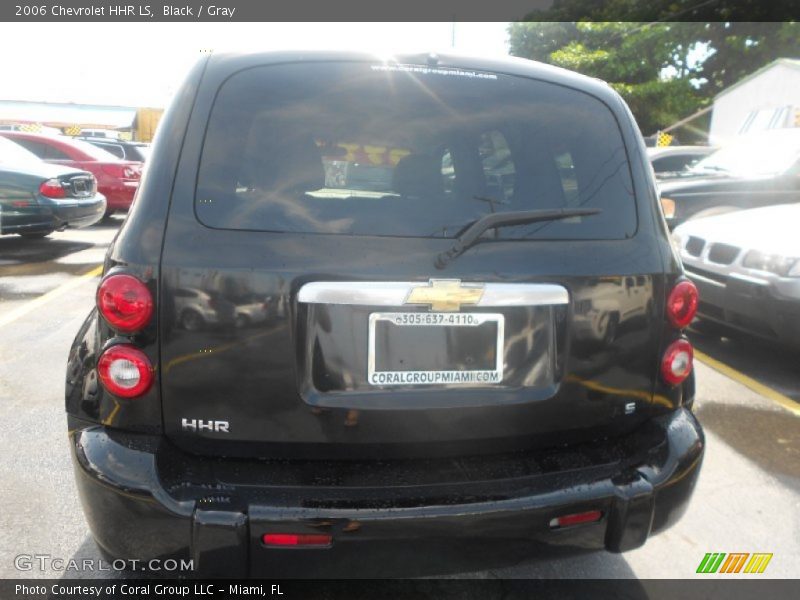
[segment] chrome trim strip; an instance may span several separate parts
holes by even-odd
[[[305,283],[299,290],[298,301],[302,303],[317,304],[384,306],[404,306],[404,302],[413,288],[423,286],[429,286],[429,282],[318,282]],[[485,283],[483,296],[476,306],[486,307],[497,306],[527,306],[567,304],[569,300],[568,290],[561,285],[538,283]],[[479,284],[479,282],[461,282],[466,286]]]
[[[694,271],[686,270],[686,273],[690,279],[702,281],[704,283],[721,288],[725,288],[727,284],[712,279]]]

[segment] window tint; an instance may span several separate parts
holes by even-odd
[[[697,156],[681,155],[677,155],[673,156],[668,156],[656,159],[653,162],[654,171],[658,173],[665,172],[674,172],[681,171],[688,166],[698,161],[701,157]]]
[[[445,194],[450,195],[454,194],[456,189],[455,182],[455,172],[452,154],[449,149],[445,148],[442,152],[441,165],[441,175]]]
[[[567,150],[556,155],[554,159],[557,167],[566,204],[571,207],[575,207],[579,205],[580,196],[574,162],[571,153]]]
[[[99,148],[108,152],[119,158],[125,159],[125,151],[122,146],[113,144],[94,144]]]
[[[488,198],[491,204],[497,203],[508,204],[513,196],[515,168],[508,142],[500,131],[492,131],[481,134],[479,142],[479,149],[485,181],[485,188],[488,193]]]
[[[41,165],[40,159],[22,145],[0,136],[0,164],[13,165]]]
[[[505,228],[495,233],[500,238],[614,239],[632,235],[636,227],[636,214],[626,153],[616,121],[606,106],[589,95],[559,86],[519,77],[446,69],[354,63],[314,63],[271,66],[246,70],[229,78],[219,91],[209,122],[201,158],[196,197],[196,213],[202,222],[213,227],[269,231],[426,237],[435,236],[455,237],[470,222],[492,212],[584,206],[603,209],[597,216]]]
[[[116,156],[105,150],[100,148],[89,142],[81,139],[71,138],[69,141],[69,145],[89,157],[85,160],[96,161],[109,161],[114,162],[118,160]]]
[[[46,146],[40,142],[22,138],[13,138],[13,141],[29,151],[41,159],[47,158],[47,146]]]
[[[48,160],[70,160],[70,157],[66,153],[59,149],[51,145],[47,144],[45,147],[45,154],[44,158]]]

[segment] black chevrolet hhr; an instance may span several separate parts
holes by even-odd
[[[66,389],[69,437],[81,501],[95,540],[104,556],[122,559],[186,558],[206,576],[400,574],[418,561],[449,570],[495,563],[501,546],[504,560],[524,560],[526,548],[627,551],[676,522],[688,505],[704,453],[704,435],[693,413],[692,348],[682,331],[693,318],[699,299],[672,249],[642,137],[624,101],[603,82],[521,59],[491,60],[427,54],[378,58],[363,53],[288,52],[205,57],[191,72],[162,120],[136,203],[107,254],[96,303],[70,350]],[[463,562],[472,543],[480,547],[478,565]]]

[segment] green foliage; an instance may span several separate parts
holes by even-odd
[[[756,70],[778,58],[800,58],[800,26],[795,22],[776,23],[754,22],[734,22],[728,23],[714,22],[685,24],[694,28],[696,40],[709,45],[715,52],[703,63],[700,74],[708,80],[708,95],[715,95]]]
[[[763,0],[649,0],[645,2],[638,0],[555,0],[550,8],[533,12],[527,17],[531,20],[552,21],[639,21],[643,22],[666,21],[720,22],[727,21],[775,22],[794,20],[800,12],[800,0],[767,1]]]
[[[748,74],[780,57],[797,57],[800,52],[800,31],[796,23],[654,22],[527,22],[513,23],[509,28],[511,54],[541,61],[605,80],[627,101],[645,134],[666,126],[711,103],[715,95]],[[578,14],[570,11],[579,3],[592,16],[638,14],[637,4],[631,0],[600,1],[556,1],[550,12],[554,15]],[[686,7],[681,0],[663,1],[657,0],[650,5],[650,10],[659,9],[664,14],[674,14]]]

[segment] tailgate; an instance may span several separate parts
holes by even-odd
[[[652,402],[660,329],[652,325],[664,304],[655,300],[663,291],[662,276],[591,275],[584,260],[565,260],[603,249],[604,259],[593,266],[613,270],[638,246],[634,241],[573,243],[570,248],[551,244],[522,261],[514,245],[494,244],[492,255],[507,266],[500,272],[480,269],[470,259],[461,259],[462,272],[452,279],[437,278],[431,262],[442,241],[381,240],[381,252],[365,259],[365,240],[200,230],[165,249],[161,306],[161,375],[165,429],[178,443],[199,452],[273,456],[372,456],[478,452],[532,445],[551,445],[628,431],[660,408]],[[381,281],[388,256],[404,256],[401,277]],[[191,261],[209,266],[170,267],[170,256],[188,257],[179,247],[192,240]],[[191,305],[204,315],[199,326],[177,314]],[[207,304],[185,296],[187,289],[206,289]],[[255,269],[242,269],[236,264],[243,256],[254,257]],[[360,265],[347,278],[340,264]],[[313,256],[318,275],[307,274]],[[569,274],[551,274],[553,263]],[[260,314],[250,309],[257,301],[264,307]],[[285,256],[279,269],[272,257]],[[233,314],[253,317],[234,322]]]
[[[180,445],[217,455],[330,457],[489,452],[510,447],[562,444],[626,432],[651,415],[674,407],[653,402],[663,311],[666,237],[657,224],[654,188],[649,165],[635,161],[641,140],[629,115],[609,89],[590,80],[550,82],[551,73],[484,72],[459,66],[384,63],[367,56],[362,60],[309,60],[269,63],[209,62],[192,116],[172,192],[160,268],[159,310],[160,374],[165,432]],[[500,216],[550,213],[547,221],[495,221]],[[495,225],[468,240],[471,227],[488,218]]]

